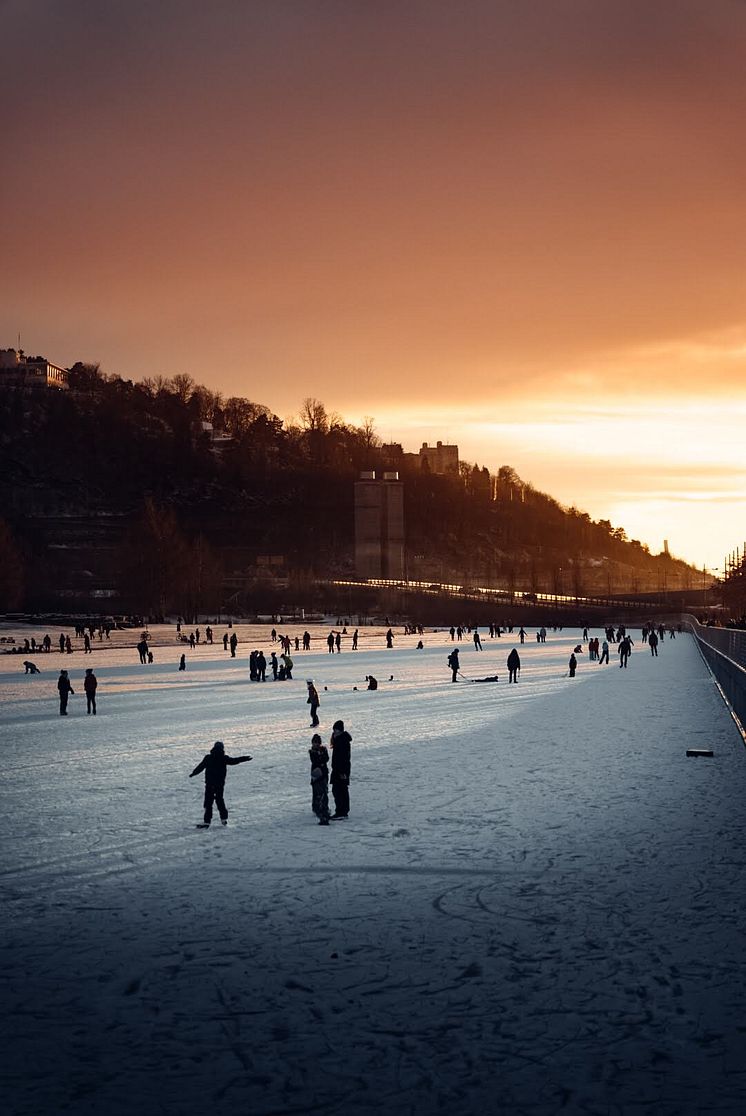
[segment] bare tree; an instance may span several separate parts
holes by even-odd
[[[167,378],[160,374],[153,377],[145,377],[141,382],[142,386],[152,398],[156,398],[160,393],[169,390],[170,382]]]
[[[303,429],[308,432],[318,432],[324,434],[328,432],[330,424],[329,418],[324,403],[312,397],[307,397],[303,401],[300,413],[300,419]]]
[[[381,439],[376,433],[373,416],[364,416],[360,431],[361,438],[366,451],[381,447]]]
[[[197,385],[190,375],[183,373],[178,373],[171,380],[171,388],[174,393],[182,404],[186,404],[191,397]]]
[[[267,407],[253,403],[241,397],[230,397],[222,408],[226,431],[234,437],[239,437],[247,432],[260,417],[268,419],[272,417]]]
[[[216,420],[222,417],[223,405],[223,398],[221,393],[212,391],[200,385],[195,387],[192,393],[192,399],[196,399],[199,407],[200,418],[205,421],[215,424]]]

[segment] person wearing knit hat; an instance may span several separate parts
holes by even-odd
[[[307,703],[311,707],[310,711],[311,721],[310,727],[315,727],[319,725],[319,719],[317,713],[320,703],[318,694],[313,679],[307,677],[306,682],[308,690]]]
[[[211,750],[194,769],[189,776],[191,778],[205,771],[204,820],[197,828],[207,828],[211,825],[213,801],[216,805],[223,825],[227,825],[228,812],[224,799],[224,788],[227,771],[227,767],[250,761],[252,756],[229,757],[225,752],[223,741],[216,741]]]

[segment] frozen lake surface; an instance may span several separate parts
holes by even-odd
[[[251,648],[271,649],[269,626],[236,628],[241,642],[234,660],[219,646],[195,648],[181,674],[173,626],[151,629],[155,663],[139,665],[134,633],[117,633],[90,655],[32,654],[43,674],[26,677],[19,656],[0,656],[0,746],[3,760],[2,865],[3,1110],[15,1116],[340,1113],[733,1114],[746,1111],[746,937],[743,912],[746,763],[742,741],[690,636],[664,641],[655,660],[637,633],[628,671],[595,665],[582,654],[576,679],[565,676],[577,629],[549,633],[546,644],[483,636],[482,654],[466,636],[459,644],[466,678],[500,674],[498,684],[450,683],[448,633],[402,636],[387,651],[381,628],[361,629],[360,651],[327,654],[326,627],[312,626],[312,651],[296,654],[293,682],[250,684],[246,663]],[[353,736],[350,819],[319,828],[310,810],[306,676],[317,680],[323,739],[340,717]],[[229,770],[226,791],[231,823],[200,832],[202,781],[188,775],[216,739],[254,761]],[[99,679],[98,716],[86,717],[81,676],[90,665]],[[64,664],[75,688],[67,719],[57,715],[56,679]],[[504,660],[515,644],[523,657],[520,683],[509,687]],[[713,748],[713,759],[686,759],[687,747]],[[375,694],[363,690],[369,672],[381,682]],[[304,625],[279,626],[294,637]]]

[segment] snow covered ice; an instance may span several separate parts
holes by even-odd
[[[565,677],[578,629],[550,632],[545,645],[483,635],[484,652],[461,640],[461,669],[469,679],[499,673],[500,683],[450,682],[448,633],[397,637],[386,651],[383,628],[361,628],[360,651],[328,655],[323,625],[312,627],[312,652],[296,654],[293,682],[249,683],[248,652],[272,649],[267,627],[238,626],[238,658],[200,644],[180,674],[174,627],[151,628],[154,664],[139,665],[134,633],[113,633],[113,647],[94,641],[94,652],[0,657],[0,742],[3,758],[2,1109],[14,1116],[227,1113],[600,1113],[743,1113],[746,1107],[743,881],[746,768],[743,743],[690,636],[666,639],[654,660],[637,633],[628,671],[580,658],[576,679]],[[316,679],[323,740],[340,717],[353,736],[350,819],[323,828],[311,814],[305,677]],[[188,774],[217,738],[231,755],[251,754],[254,761],[228,770],[229,826],[200,830],[203,783]],[[90,665],[99,679],[98,716],[86,716],[81,678]],[[55,680],[64,665],[75,689],[67,718],[59,718]],[[505,659],[516,644],[523,660],[519,685],[508,686]],[[713,759],[686,759],[687,747],[713,748]],[[22,674],[25,656],[42,667],[40,677]],[[375,694],[363,688],[370,672],[380,680]],[[304,624],[277,627],[300,636]]]

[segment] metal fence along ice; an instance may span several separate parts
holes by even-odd
[[[687,616],[685,620],[689,629],[696,638],[701,652],[709,666],[736,716],[738,725],[746,744],[746,632],[742,629],[719,628],[700,624],[694,616]]]

